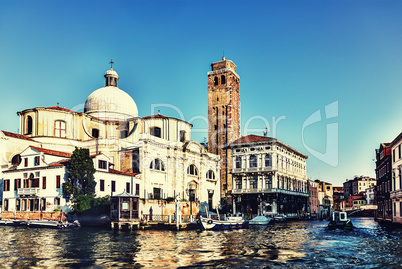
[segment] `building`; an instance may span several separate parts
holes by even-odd
[[[375,191],[377,207],[376,216],[377,220],[381,221],[385,221],[392,222],[392,200],[390,196],[392,184],[392,148],[389,143],[381,143],[379,149],[376,150],[376,168],[375,170],[377,183],[376,186]]]
[[[390,146],[392,149],[392,186],[390,196],[392,200],[392,211],[393,215],[392,218],[392,222],[402,224],[402,132],[391,142]]]
[[[311,180],[308,180],[308,191],[309,195],[308,202],[308,212],[309,212],[311,217],[316,217],[318,216],[319,208],[318,189],[318,185],[320,185],[316,182]]]
[[[356,176],[355,178],[351,180],[347,179],[346,182],[343,183],[344,193],[345,198],[348,199],[349,196],[354,194],[358,194],[366,191],[367,188],[375,187],[377,182],[375,178],[371,178],[367,176]],[[353,205],[348,205],[351,206]]]
[[[220,156],[222,161],[220,175],[221,193],[223,200],[222,205],[231,204],[230,195],[232,188],[232,179],[230,174],[232,162],[232,154],[228,145],[240,137],[240,78],[236,71],[236,66],[233,62],[222,57],[222,60],[211,64],[212,69],[208,74],[208,152],[215,154]]]
[[[251,215],[249,213],[266,215],[285,214],[291,217],[307,213],[308,197],[308,182],[306,174],[306,160],[308,156],[284,143],[274,138],[252,135],[247,135],[236,140],[229,144],[232,154],[232,173],[233,187],[232,191],[233,199],[233,213],[241,212],[246,215]]]
[[[62,211],[67,213],[71,211],[71,199],[67,198],[63,193],[62,184],[68,181],[68,171],[66,166],[72,154],[33,146],[30,146],[20,153],[20,162],[9,169],[3,171],[4,179],[3,199],[4,205],[4,212],[11,212],[10,216],[25,219],[34,218],[36,212],[47,213]],[[125,173],[112,169],[112,164],[107,156],[103,154],[91,155],[94,163],[95,172],[94,176],[97,183],[95,191],[95,196],[100,197],[121,193],[126,190],[135,193],[139,199],[141,183],[140,177],[133,173]]]
[[[343,187],[335,187],[334,185],[333,190],[333,207],[335,211],[343,211],[345,207],[344,200],[344,192]]]
[[[220,156],[210,153],[198,142],[191,140],[191,131],[192,125],[182,120],[158,114],[139,118],[137,107],[132,97],[118,87],[119,76],[116,71],[112,68],[105,73],[105,86],[89,94],[85,104],[84,112],[78,112],[58,106],[30,108],[19,112],[20,134],[8,135],[2,135],[9,140],[2,140],[0,146],[6,149],[7,153],[1,164],[3,169],[8,169],[12,167],[14,162],[21,159],[21,154],[26,147],[33,146],[71,154],[76,147],[89,149],[92,155],[103,154],[113,166],[113,170],[119,173],[137,174],[141,184],[139,197],[144,200],[143,211],[147,212],[154,206],[160,204],[160,200],[172,198],[179,196],[184,203],[193,200],[198,207],[203,202],[214,208],[218,206],[220,201]],[[22,174],[21,181],[29,179]],[[18,141],[22,141],[21,145],[12,145]],[[7,178],[11,182],[16,178]],[[128,193],[133,195],[134,189]],[[110,194],[105,189],[105,195]],[[102,182],[98,181],[97,186]]]
[[[319,217],[322,218],[328,218],[331,214],[333,210],[333,188],[332,184],[323,181],[317,180],[314,181],[318,184],[318,192],[319,212]]]

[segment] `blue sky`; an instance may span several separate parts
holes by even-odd
[[[235,62],[241,83],[241,106],[242,134],[262,135],[266,125],[269,129],[268,136],[273,136],[310,156],[307,163],[308,177],[341,185],[346,179],[358,175],[374,176],[374,153],[380,142],[389,142],[401,132],[402,38],[402,2],[398,1],[318,1],[63,1],[0,1],[0,80],[1,108],[0,129],[18,133],[18,117],[15,112],[30,108],[57,105],[71,109],[81,108],[90,93],[104,85],[104,73],[110,67],[108,63],[112,57],[115,62],[114,68],[120,75],[119,86],[133,97],[138,106],[140,117],[159,111],[166,116],[183,117],[194,125],[193,140],[204,141],[207,126],[202,119],[207,117],[207,75],[211,63],[220,60],[224,51],[225,57]],[[322,119],[308,126],[305,122],[319,112]],[[332,129],[327,139],[327,126],[337,127]],[[331,104],[331,108],[326,115],[325,107]]]

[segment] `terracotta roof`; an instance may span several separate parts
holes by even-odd
[[[125,175],[134,176],[138,174],[139,173],[132,173],[124,172],[109,168],[109,173],[118,174]]]
[[[159,114],[155,115],[152,115],[144,117],[142,118],[144,119],[159,118],[169,118],[169,117]]]
[[[73,154],[69,153],[58,151],[46,149],[33,146],[29,146],[39,151],[49,155],[64,157],[70,158],[72,155]]]
[[[47,109],[51,109],[63,111],[68,112],[74,112],[75,114],[75,111],[71,110],[58,106],[53,106],[51,107],[47,107]]]
[[[262,136],[252,135],[248,135],[240,138],[231,143],[232,144],[237,144],[253,142],[264,141],[276,140],[274,138]]]
[[[49,164],[48,166],[54,166],[52,167],[57,166],[61,166],[66,165],[66,164],[69,160],[70,159],[67,159],[57,162]]]
[[[4,135],[15,138],[20,139],[28,140],[29,141],[34,141],[34,142],[36,141],[27,136],[19,134],[9,132],[5,131],[1,131],[5,134]]]

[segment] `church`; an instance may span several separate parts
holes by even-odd
[[[19,134],[4,131],[0,132],[1,167],[1,177],[3,181],[3,212],[29,211],[29,212],[62,210],[67,213],[70,209],[70,204],[63,197],[61,185],[68,180],[64,162],[68,160],[76,147],[89,149],[95,168],[96,196],[114,195],[126,192],[144,201],[137,211],[148,212],[151,207],[160,207],[161,201],[178,197],[183,201],[193,201],[198,207],[194,214],[198,212],[200,203],[208,204],[211,209],[218,207],[220,200],[220,156],[209,152],[203,145],[191,139],[192,125],[183,120],[159,114],[139,117],[136,103],[132,97],[118,87],[119,76],[112,66],[105,74],[105,86],[92,92],[87,98],[83,112],[78,112],[58,106],[29,108],[19,112]],[[154,211],[154,214],[165,214],[161,208],[161,212]]]

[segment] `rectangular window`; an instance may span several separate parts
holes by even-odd
[[[24,179],[24,188],[29,188],[29,179]]]
[[[56,187],[57,189],[60,188],[60,182],[61,184],[60,180],[61,181],[60,179],[60,175],[57,175],[56,178]]]
[[[402,217],[402,202],[400,202],[400,217]]]
[[[42,189],[46,189],[46,177],[43,177],[42,180]]]
[[[140,194],[140,184],[136,184],[136,190],[135,195],[139,196]]]
[[[24,158],[24,167],[27,167],[28,165],[28,158]]]
[[[62,121],[55,121],[55,130],[54,130],[56,138],[57,137],[66,137],[66,122]]]
[[[151,127],[150,130],[150,134],[157,137],[161,138],[161,128],[157,127]]]
[[[21,179],[15,179],[14,182],[14,190],[17,191],[20,187],[21,189]]]
[[[396,203],[393,204],[394,206],[393,212],[394,210],[393,215],[396,216]]]
[[[107,169],[107,161],[101,160],[99,160],[98,164],[98,168],[101,169]]]
[[[126,184],[126,191],[127,193],[131,193],[130,190],[130,184],[128,181]]]
[[[153,198],[155,199],[159,199],[157,200],[161,199],[161,188],[153,188]]]
[[[398,147],[398,151],[399,159],[401,159],[402,158],[401,149],[401,143]]]
[[[243,180],[240,179],[236,180],[236,189],[240,190],[241,188],[242,190],[242,181]]]
[[[10,180],[8,179],[6,180],[4,180],[4,191],[10,191]]]
[[[39,188],[39,178],[35,178],[31,180],[31,188]]]
[[[186,132],[182,130],[180,132],[180,142],[184,142],[185,140],[185,134]]]
[[[393,158],[393,162],[395,162],[395,150],[394,148],[392,156]]]
[[[34,166],[38,166],[40,163],[40,156],[35,156],[34,159]]]
[[[105,188],[105,182],[102,178],[100,181],[100,191],[104,191],[105,190],[104,186]]]
[[[116,182],[115,181],[111,181],[111,191],[114,192],[116,191]]]

